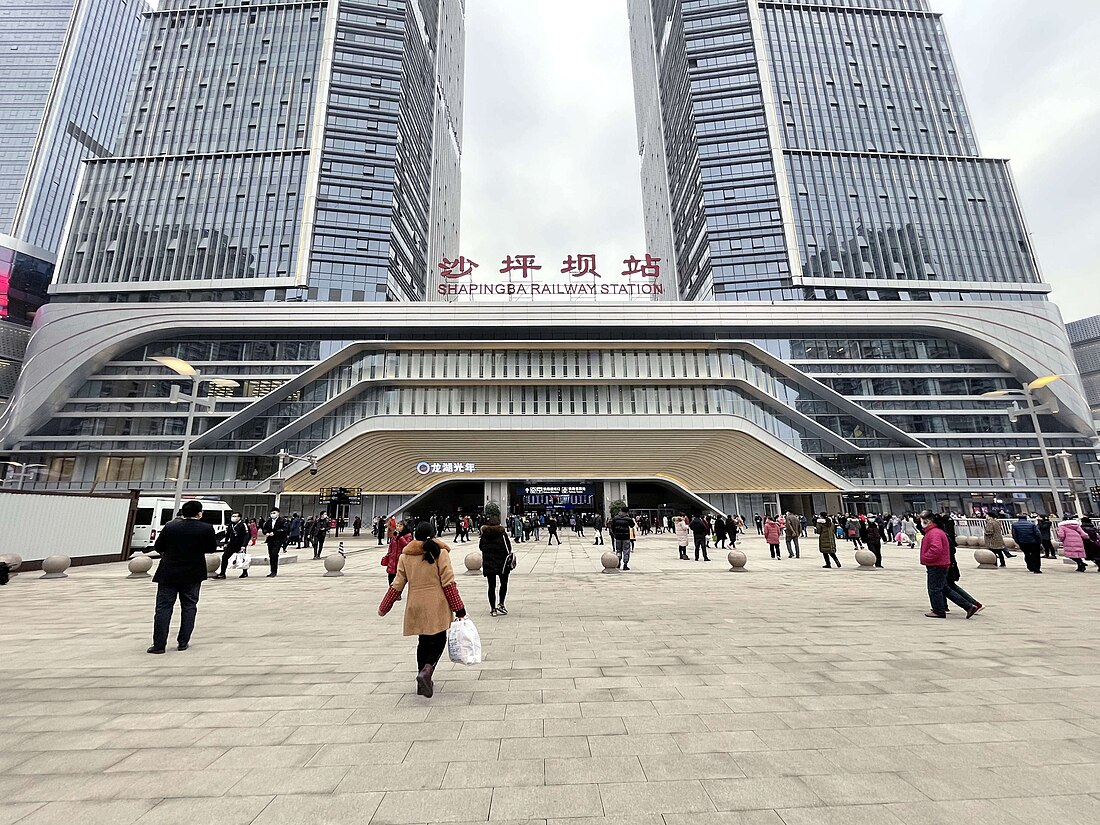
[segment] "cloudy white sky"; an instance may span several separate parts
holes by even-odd
[[[644,251],[626,0],[467,0],[466,100],[462,251],[489,269],[508,254],[534,253],[550,268],[571,253],[594,252],[611,261]],[[1100,0],[932,0],[933,8],[943,12],[984,153],[1011,159],[1044,274],[1069,320],[1100,312],[1100,57]]]

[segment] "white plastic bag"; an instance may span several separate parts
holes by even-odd
[[[231,569],[238,570],[247,571],[251,562],[251,556],[242,550],[232,556],[230,561]]]
[[[474,665],[482,663],[482,650],[480,636],[472,620],[467,617],[463,619],[456,619],[449,628],[447,635],[448,652],[450,660],[455,663],[467,665]]]

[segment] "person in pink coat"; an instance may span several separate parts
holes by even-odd
[[[1086,572],[1087,568],[1085,561],[1086,556],[1085,543],[1088,537],[1078,521],[1073,516],[1067,516],[1057,529],[1058,538],[1063,544],[1063,553],[1064,557],[1072,559],[1077,563],[1077,572]]]
[[[781,559],[780,548],[780,536],[782,532],[781,526],[770,514],[766,519],[763,527],[763,531],[766,542],[769,544],[770,557],[776,559]]]
[[[947,534],[929,511],[925,511],[921,516],[923,535],[920,550],[920,563],[927,568],[927,589],[932,610],[924,615],[930,618],[946,618],[947,608],[947,601],[945,592],[951,563],[950,544]]]

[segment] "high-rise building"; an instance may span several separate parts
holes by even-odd
[[[312,0],[274,4],[226,4],[217,0],[170,0],[153,12],[124,125],[114,155],[87,162],[52,293],[94,300],[254,300],[296,297],[324,300],[424,300],[431,284],[431,258],[453,253],[457,243],[461,138],[463,15],[462,0]]]
[[[142,0],[0,0],[0,27],[6,33],[0,56],[0,188],[0,404],[5,403],[14,389],[33,316],[45,301],[68,209],[83,159],[109,157],[119,126],[147,4]]]
[[[117,157],[89,162],[72,216],[55,301],[43,310],[16,398],[0,425],[0,446],[21,462],[48,465],[38,488],[168,490],[183,476],[190,492],[227,496],[247,515],[259,514],[285,482],[283,508],[357,514],[454,512],[497,500],[505,511],[563,505],[595,510],[622,498],[638,509],[740,512],[1013,508],[1051,512],[1081,476],[1095,477],[1092,421],[1058,309],[1045,296],[1004,163],[978,156],[938,17],[917,1],[631,0],[649,255],[661,259],[660,284],[681,302],[519,304],[421,302],[460,255],[455,234],[461,119],[462,4],[456,0],[387,0],[220,7],[196,0],[156,12]],[[199,385],[216,406],[197,409],[189,467],[178,467],[189,410],[168,403],[177,375],[155,358],[183,358],[206,379],[231,379],[237,386]],[[1045,404],[1038,421],[1048,447],[1068,450],[1070,473],[1045,478],[1031,417],[1010,408],[1038,378],[1032,397]],[[334,488],[360,488],[357,497],[316,496]],[[280,469],[280,451],[318,461],[295,459]]]
[[[812,3],[754,0],[630,0],[647,231],[651,247],[667,251],[683,300],[1043,300],[1049,288],[1042,283],[1006,161],[981,156],[939,14],[930,11],[926,0],[826,0]]]
[[[1089,404],[1097,421],[1100,422],[1100,316],[1093,316],[1081,320],[1068,323],[1067,328],[1077,366],[1081,375]]]

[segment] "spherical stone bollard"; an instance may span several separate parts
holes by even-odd
[[[126,578],[133,579],[150,578],[149,572],[152,566],[153,560],[148,556],[144,554],[139,554],[132,557],[128,563],[128,568],[130,575]]]
[[[215,574],[220,568],[221,560],[221,556],[216,554],[206,554],[206,565],[208,574]]]
[[[325,572],[323,577],[341,577],[345,575],[342,571],[346,563],[346,557],[340,554],[334,554],[329,556],[325,557],[324,562]]]
[[[1007,537],[1004,541],[1006,548],[1010,550],[1019,550],[1018,543],[1013,538]]]
[[[731,566],[729,572],[744,572],[747,564],[747,556],[742,550],[734,549],[727,554],[727,559]]]
[[[862,548],[855,551],[855,559],[859,566],[858,570],[876,570],[876,556],[870,551]]]
[[[979,569],[998,569],[998,558],[992,551],[984,548],[980,548],[974,551],[974,559],[978,564]]]
[[[17,554],[12,553],[0,554],[0,561],[9,565],[9,574],[12,576],[16,575],[18,570],[21,565],[23,560],[22,557]]]
[[[602,573],[614,573],[619,572],[620,560],[619,556],[613,552],[609,551],[602,554],[601,559],[601,563],[603,568]]]
[[[483,562],[482,552],[478,551],[472,551],[465,556],[464,563],[467,571],[466,575],[476,575],[480,574]]]
[[[71,566],[71,560],[68,556],[60,555],[53,555],[46,558],[42,563],[42,569],[45,574],[38,578],[45,579],[55,579],[68,577],[65,571]]]

